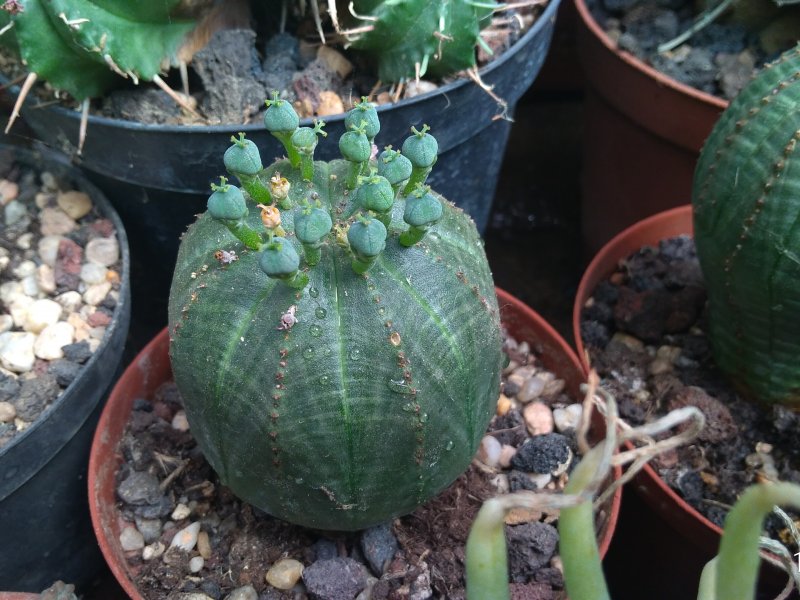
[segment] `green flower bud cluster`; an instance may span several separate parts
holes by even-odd
[[[319,529],[357,530],[409,512],[451,483],[469,464],[496,406],[502,360],[499,314],[490,271],[476,227],[465,213],[421,183],[408,195],[402,192],[413,172],[412,160],[390,148],[373,160],[370,137],[380,126],[372,106],[364,100],[347,116],[351,126],[339,141],[346,158],[325,162],[312,157],[323,123],[301,130],[290,103],[273,97],[266,112],[265,124],[285,145],[287,157],[265,167],[256,147],[243,136],[236,136],[225,154],[225,165],[241,186],[221,178],[208,199],[208,210],[183,235],[170,296],[171,361],[195,439],[222,481],[241,498],[280,518]],[[236,261],[224,260],[235,251]]]

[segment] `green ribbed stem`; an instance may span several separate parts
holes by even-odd
[[[317,244],[313,245],[304,243],[303,246],[305,257],[306,262],[309,266],[313,266],[318,264],[321,259],[321,244]]]
[[[432,169],[432,167],[427,167],[423,168],[419,167],[412,167],[412,173],[403,191],[403,195],[408,195],[415,190],[418,184],[423,185],[426,181],[428,176]]]
[[[348,190],[352,190],[356,188],[358,184],[358,179],[368,162],[349,162],[349,167],[347,173],[346,182],[345,184]]]
[[[367,272],[372,266],[377,258],[378,257],[354,257],[351,264],[352,269],[358,274],[363,274]]]
[[[252,228],[243,220],[236,222],[226,221],[225,225],[232,234],[236,237],[249,249],[259,251],[264,241],[261,234],[256,230]]]
[[[411,226],[401,234],[399,240],[400,244],[406,247],[411,247],[420,241],[425,235],[427,231],[427,228],[422,228],[414,226]]]
[[[383,223],[387,230],[388,231],[390,227],[392,218],[391,211],[383,213],[379,213],[375,212],[373,213],[376,219]]]
[[[301,155],[294,146],[291,140],[292,135],[291,133],[271,132],[283,145],[286,151],[286,155],[292,167],[297,168],[301,165]]]
[[[301,271],[297,271],[292,275],[280,278],[283,283],[289,287],[293,289],[301,289],[305,288],[308,284],[309,280],[309,276],[305,273]]]
[[[258,175],[248,177],[248,176],[236,174],[245,190],[256,203],[267,204],[272,204],[272,198],[269,190],[263,183]]]
[[[307,154],[301,154],[301,171],[302,177],[304,181],[309,181],[313,180],[314,170],[314,162],[313,155]]]

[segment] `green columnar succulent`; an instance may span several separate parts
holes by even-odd
[[[696,169],[693,191],[694,232],[698,255],[707,285],[709,301],[710,336],[716,362],[745,395],[766,403],[784,403],[800,409],[800,215],[800,152],[796,151],[800,137],[800,47],[786,53],[748,84],[723,114],[706,142]]]
[[[440,207],[442,217],[421,240],[407,248],[398,241],[409,226],[402,219],[408,199],[394,198],[387,226],[358,200],[360,188],[347,190],[348,161],[315,162],[311,182],[287,160],[279,160],[258,174],[263,182],[286,178],[282,185],[297,208],[279,213],[283,235],[277,234],[276,206],[257,207],[231,186],[213,191],[208,210],[183,236],[170,294],[169,315],[172,366],[195,438],[222,481],[243,499],[280,518],[320,529],[354,530],[407,513],[448,485],[468,466],[495,408],[502,362],[499,316],[491,275],[478,232],[468,216],[438,195],[426,192]],[[370,176],[361,185],[373,185]]]
[[[412,134],[403,142],[401,150],[403,156],[409,160],[412,166],[412,174],[405,187],[404,191],[406,195],[414,191],[417,186],[425,183],[426,179],[437,159],[438,153],[438,141],[427,132],[431,129],[428,125],[424,125],[422,129],[418,131],[415,127],[411,128]]]
[[[452,0],[445,2],[433,2],[429,0],[405,0],[401,2],[386,0],[355,0],[354,12],[362,17],[367,31],[360,33],[351,42],[353,48],[366,51],[377,61],[379,78],[383,81],[399,81],[428,73],[434,77],[447,75],[476,66],[475,52],[476,45],[481,44],[480,31],[490,23],[492,11],[499,6],[494,0],[475,2],[468,0]]]
[[[173,13],[181,0],[165,0],[161,2],[129,2],[118,0],[16,0],[3,3],[0,17],[14,26],[3,36],[13,36],[10,45],[16,49],[32,74],[69,93],[78,100],[102,95],[122,77],[138,80],[154,81],[165,64],[175,61],[178,48],[185,37],[196,25],[193,20],[177,18]]]

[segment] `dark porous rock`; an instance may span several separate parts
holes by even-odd
[[[54,375],[47,373],[41,375],[30,379],[22,380],[19,392],[13,401],[18,417],[25,421],[31,422],[35,420],[42,412],[46,408],[49,401],[57,396],[60,389]]]
[[[535,581],[539,583],[545,583],[549,586],[554,589],[560,590],[564,588],[564,580],[562,571],[553,567],[542,567],[535,575]]]
[[[548,564],[556,551],[559,538],[556,528],[549,524],[538,522],[533,522],[514,526],[506,526],[510,576],[511,582],[525,583],[533,580],[537,571]]]
[[[214,600],[218,600],[223,597],[222,589],[219,584],[212,580],[204,580],[200,585],[200,591],[208,596]]]
[[[526,472],[540,474],[548,474],[559,471],[569,460],[571,455],[567,438],[559,433],[548,433],[527,439],[518,450],[512,459],[511,463],[514,468]]]
[[[669,271],[664,276],[663,281],[666,287],[670,289],[677,289],[681,287],[692,286],[704,287],[704,279],[699,262],[696,258],[689,258],[684,260],[674,260],[670,265]]]
[[[313,560],[321,560],[332,559],[338,557],[338,550],[336,545],[333,541],[323,538],[319,538],[312,546]]]
[[[206,91],[202,106],[205,113],[215,115],[221,123],[241,123],[245,117],[258,112],[268,94],[262,82],[263,73],[255,45],[256,32],[249,29],[225,29],[216,31],[204,48],[195,54],[192,60],[192,65],[200,78]]]
[[[117,493],[120,499],[130,505],[138,506],[157,503],[163,495],[162,491],[160,490],[158,477],[148,472],[132,470],[126,478],[122,480],[117,489]]]
[[[538,583],[511,583],[509,587],[510,596],[511,600],[555,600],[556,594],[548,584]]]
[[[738,429],[728,407],[699,387],[687,386],[678,391],[669,401],[667,407],[669,411],[688,406],[693,406],[697,408],[704,414],[706,421],[705,426],[698,436],[699,439],[711,443],[718,443],[737,435]]]
[[[671,309],[664,323],[664,333],[677,333],[687,331],[697,320],[705,305],[707,297],[706,292],[704,288],[692,285],[680,289],[669,293]]]
[[[718,70],[714,63],[714,53],[706,48],[692,47],[688,55],[681,62],[677,62],[663,55],[655,54],[651,57],[652,65],[666,75],[693,87],[712,94],[715,89]]]
[[[694,241],[691,235],[683,234],[661,240],[658,245],[658,249],[663,259],[670,263],[670,269],[674,268],[676,262],[696,260],[696,251]]]
[[[64,355],[65,359],[80,364],[85,363],[92,355],[92,354],[89,344],[85,339],[81,341],[66,345],[61,348]]]
[[[299,40],[288,32],[282,32],[273,36],[267,41],[264,54],[262,81],[266,90],[270,91],[275,90],[288,92],[287,100],[292,101],[296,98],[291,88],[292,77],[300,66]]]
[[[581,337],[585,346],[587,347],[604,348],[610,342],[610,332],[608,327],[600,322],[589,320],[583,320],[580,325]]]
[[[795,432],[799,430],[798,423],[800,419],[796,413],[787,407],[777,404],[771,406],[772,414],[771,420],[775,429],[781,432]]]
[[[48,370],[56,379],[59,386],[64,387],[69,386],[79,373],[83,367],[79,364],[68,360],[60,359],[62,360],[56,360],[50,363]]]
[[[19,392],[20,386],[18,379],[0,372],[0,401],[7,402],[12,402]]]
[[[370,528],[364,531],[361,536],[360,545],[362,551],[374,574],[380,577],[385,572],[386,568],[399,548],[397,539],[393,532],[390,523],[385,523]]]
[[[351,600],[366,587],[368,574],[366,567],[353,559],[347,558],[335,558],[314,562],[303,570],[302,578],[310,597],[314,600]]]
[[[587,320],[594,321],[606,325],[613,323],[614,314],[612,305],[608,303],[592,300],[585,305],[582,311],[582,318]]]
[[[181,115],[181,109],[167,93],[159,89],[151,88],[144,88],[140,89],[123,89],[110,92],[104,100],[102,111],[103,115],[150,124],[163,124],[176,123]]]
[[[667,269],[667,264],[658,253],[657,249],[651,246],[645,246],[625,260],[625,270],[628,274],[629,282],[629,286],[638,291],[644,291],[650,289],[657,289],[663,287],[662,279]]]
[[[153,412],[153,406],[151,402],[144,398],[137,398],[133,400],[132,410],[134,411]]]
[[[592,297],[596,303],[600,303],[608,305],[612,305],[617,301],[619,293],[619,286],[615,285],[607,280],[602,280],[595,288],[592,294]]]
[[[671,295],[665,291],[652,289],[638,292],[630,288],[624,287],[620,289],[619,299],[614,308],[614,318],[616,326],[619,330],[628,333],[645,342],[652,343],[657,342],[665,332],[666,323],[672,311]]]
[[[514,492],[522,490],[526,490],[535,491],[539,489],[536,484],[527,473],[517,470],[512,469],[508,474],[509,486],[511,492]]]
[[[494,431],[493,435],[500,443],[514,446],[518,446],[528,438],[523,417],[518,409],[511,409],[504,415],[494,417],[492,428]]]
[[[136,471],[145,471],[153,459],[152,447],[153,441],[153,436],[148,432],[143,432],[135,436],[125,436],[121,442],[120,446],[120,450],[127,463]],[[152,415],[152,413],[143,413],[136,411],[131,415]]]

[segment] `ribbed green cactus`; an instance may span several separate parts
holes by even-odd
[[[249,181],[283,181],[293,208],[282,210],[249,202],[243,214],[239,195],[224,179],[209,200],[209,209],[183,236],[170,296],[169,315],[172,366],[193,432],[203,452],[222,479],[238,496],[278,517],[313,528],[347,530],[363,528],[409,512],[450,484],[468,466],[497,403],[502,357],[498,310],[491,275],[478,232],[469,217],[449,202],[421,187],[411,199],[398,194],[388,212],[375,213],[360,204],[373,193],[376,175],[360,177],[360,188],[347,189],[351,161],[314,162],[310,181],[299,166],[282,159]],[[435,224],[404,221],[408,203],[436,203],[439,219]],[[410,229],[418,233],[405,246],[400,240]],[[274,105],[275,110],[287,110],[288,104]]]
[[[418,68],[420,75],[428,74],[435,77],[445,76],[476,65],[475,51],[477,46],[481,42],[479,34],[481,29],[489,25],[492,13],[499,5],[493,0],[484,1],[462,0],[405,0],[401,2],[385,0],[355,0],[354,5],[356,14],[360,15],[367,30],[356,37],[351,44],[353,48],[367,51],[378,62],[378,76],[382,81],[393,82],[415,77]]]
[[[59,89],[67,91],[78,100],[99,96],[113,86],[120,76],[136,80],[153,81],[163,67],[162,62],[172,60],[182,40],[196,25],[192,20],[174,18],[172,12],[181,0],[165,0],[158,2],[134,2],[127,0],[12,0],[4,3],[0,12],[0,20],[14,25],[4,36],[12,38],[11,45],[16,47],[30,72]]]
[[[800,153],[797,148],[800,137],[800,50],[799,46],[762,71],[740,94],[723,114],[706,143],[696,169],[693,193],[695,237],[699,257],[708,288],[710,317],[710,334],[716,361],[746,395],[767,403],[784,403],[800,409]]]

